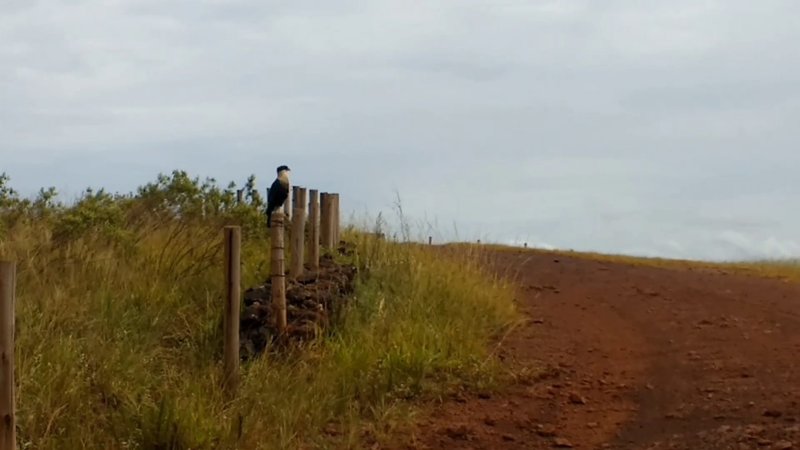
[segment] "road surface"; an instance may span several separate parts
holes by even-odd
[[[519,287],[519,308],[530,319],[507,338],[500,353],[505,365],[516,374],[518,382],[502,393],[489,396],[471,396],[445,403],[410,435],[406,447],[424,449],[540,449],[563,448],[588,449],[800,449],[800,285],[778,280],[753,278],[711,269],[671,269],[635,266],[530,252],[501,252],[494,255],[493,269],[514,277]]]

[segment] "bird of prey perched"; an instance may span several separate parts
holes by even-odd
[[[267,216],[267,227],[269,228],[271,224],[271,216],[272,212],[282,207],[288,196],[290,185],[289,176],[290,170],[286,165],[282,165],[277,168],[277,178],[272,184],[269,191],[267,208],[266,212]]]

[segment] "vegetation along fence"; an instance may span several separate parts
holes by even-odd
[[[283,211],[278,210],[272,213],[271,242],[271,299],[275,315],[275,326],[282,336],[287,330],[286,277],[294,278],[301,276],[306,269],[313,271],[319,270],[321,248],[331,250],[339,242],[340,230],[339,194],[308,190],[302,187],[294,187],[290,197],[285,203]],[[16,264],[11,261],[0,261],[0,450],[16,450],[14,355]],[[224,257],[223,388],[229,396],[234,397],[239,384],[239,342],[240,310],[242,298],[241,279],[241,249],[242,231],[240,226],[226,226],[223,230]],[[285,246],[285,230],[289,226],[291,230],[289,254],[291,258],[287,268]],[[244,201],[244,191],[239,189],[236,193],[237,204]]]

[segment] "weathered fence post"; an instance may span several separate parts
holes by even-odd
[[[14,367],[15,328],[15,299],[16,277],[16,266],[14,262],[0,261],[0,450],[16,450],[15,390]]]
[[[236,191],[237,201],[237,205],[239,205],[243,203],[243,198],[244,190],[242,189],[240,189]]]
[[[431,245],[432,245],[432,236],[429,236],[428,239],[428,244]]]
[[[225,270],[224,276],[226,293],[225,297],[224,316],[224,384],[228,394],[232,397],[238,389],[239,379],[239,336],[240,314],[241,280],[241,228],[237,226],[225,226],[224,233]]]
[[[326,249],[330,249],[333,247],[332,222],[331,194],[327,193],[321,193],[320,201],[321,203],[321,223],[320,227],[321,239],[321,246]]]
[[[308,262],[312,270],[317,271],[319,268],[319,263],[320,227],[320,202],[319,191],[313,188],[310,192],[309,215],[309,226],[311,227],[309,235],[308,250]]]
[[[302,274],[305,257],[304,251],[306,214],[307,192],[306,188],[298,188],[295,192],[295,205],[292,220],[291,249],[291,253],[292,257],[290,269],[290,277],[295,278]]]
[[[332,216],[333,216],[332,222],[333,226],[333,236],[332,241],[334,247],[338,246],[340,239],[340,223],[339,200],[339,195],[340,194],[336,193],[332,194],[333,210]]]
[[[278,331],[281,336],[285,335],[287,326],[286,286],[285,273],[284,217],[284,213],[276,211],[272,214],[271,239],[271,292],[272,308],[275,319],[275,325]]]

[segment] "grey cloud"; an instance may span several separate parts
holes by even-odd
[[[683,109],[698,110],[746,109],[783,106],[788,103],[797,102],[800,98],[800,80],[767,82],[743,82],[729,85],[707,84],[680,88],[672,87],[664,87],[645,89],[636,91],[621,100],[621,106],[647,112],[668,113]]]
[[[340,190],[345,208],[373,213],[390,209],[395,189],[401,193],[410,216],[440,224],[442,238],[453,236],[453,222],[463,236],[505,241],[525,240],[568,248],[639,252],[686,257],[723,258],[798,252],[795,246],[800,213],[789,207],[800,195],[796,175],[800,96],[799,3],[790,0],[641,2],[629,0],[515,1],[441,0],[416,4],[388,0],[324,2],[137,0],[68,2],[43,0],[36,3],[4,2],[0,10],[0,165],[26,193],[50,183],[77,192],[88,184],[124,191],[176,167],[223,180],[241,179],[253,171],[268,179],[277,161],[290,163],[299,182]]]

